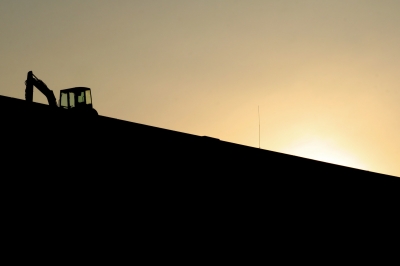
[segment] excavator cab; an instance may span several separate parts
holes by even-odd
[[[64,109],[91,109],[93,108],[90,88],[82,87],[74,87],[76,88],[65,89],[60,91],[60,95],[59,106]]]

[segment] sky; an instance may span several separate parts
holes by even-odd
[[[400,176],[400,20],[400,1],[393,0],[135,0],[0,0],[0,95],[24,99],[26,73],[31,70],[52,89],[58,100],[59,90],[78,86],[91,87],[94,108],[102,115],[191,134],[211,136],[222,140],[254,147],[265,149],[391,175]],[[37,89],[34,93],[34,102],[47,103],[46,99]]]

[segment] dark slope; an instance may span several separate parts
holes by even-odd
[[[255,241],[268,241],[274,245],[284,245],[289,238],[301,249],[304,244],[300,239],[313,238],[314,244],[324,240],[316,238],[334,239],[336,234],[351,231],[362,233],[366,221],[378,217],[388,222],[387,214],[395,211],[389,207],[397,202],[400,180],[396,177],[359,170],[212,139],[100,116],[95,118],[72,114],[40,104],[28,104],[22,100],[0,96],[2,149],[2,186],[7,196],[7,205],[11,210],[10,221],[20,228],[24,228],[26,220],[36,221],[34,226],[54,230],[58,238],[83,237],[90,243],[113,249],[113,245],[126,249],[122,242],[130,241],[141,246],[135,250],[144,253],[155,250],[157,254],[169,255],[195,252],[199,258],[227,247],[247,249],[242,244],[254,246]],[[171,248],[176,250],[167,254],[162,252]]]
[[[53,109],[48,106],[36,103],[28,104],[22,100],[1,96],[0,103],[2,114],[2,133],[8,154],[21,155],[32,154],[27,163],[34,165],[34,169],[44,176],[51,173],[45,169],[51,169],[59,175],[65,175],[69,178],[88,179],[120,180],[120,182],[151,182],[172,183],[179,178],[179,186],[186,183],[194,186],[203,185],[211,187],[215,184],[227,186],[244,186],[250,189],[267,189],[274,185],[288,187],[321,190],[347,190],[378,189],[400,183],[400,178],[336,165],[231,143],[208,137],[203,137],[101,116],[94,118],[68,112],[60,109]],[[18,157],[18,163],[23,158]]]

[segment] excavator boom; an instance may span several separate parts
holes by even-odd
[[[27,75],[27,79],[25,83],[26,84],[25,97],[26,101],[29,102],[33,102],[33,88],[34,86],[41,92],[45,95],[47,99],[50,106],[57,107],[57,102],[54,94],[53,91],[48,88],[46,84],[35,76],[32,71],[29,71]]]

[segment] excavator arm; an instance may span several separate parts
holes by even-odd
[[[26,101],[29,102],[33,102],[33,88],[34,86],[41,92],[45,95],[47,99],[50,106],[57,107],[57,102],[54,94],[53,91],[48,88],[46,84],[35,76],[32,72],[33,71],[29,71],[27,75],[27,79],[25,83],[26,84],[25,97]]]

